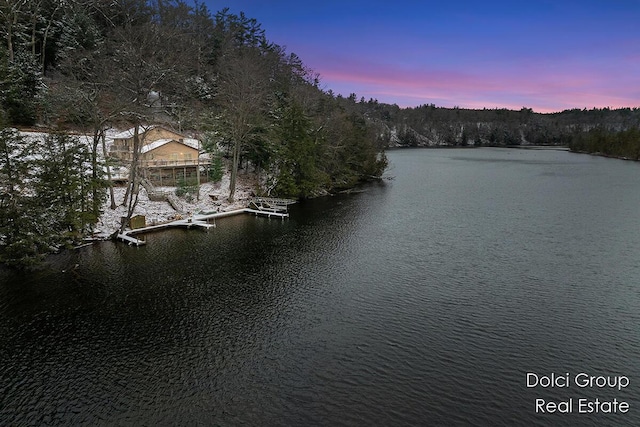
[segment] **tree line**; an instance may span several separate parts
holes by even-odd
[[[294,54],[269,41],[261,24],[242,13],[234,14],[225,9],[212,13],[203,3],[178,0],[66,0],[4,0],[0,5],[0,118],[1,138],[0,183],[2,210],[0,214],[0,262],[24,263],[91,230],[108,189],[109,161],[104,162],[106,132],[112,128],[134,128],[134,148],[141,149],[140,135],[147,124],[162,124],[202,139],[205,149],[225,157],[232,176],[228,199],[234,201],[237,175],[240,168],[250,169],[260,177],[257,192],[276,196],[300,198],[311,197],[354,186],[360,181],[381,176],[386,166],[385,143],[373,121],[320,88],[320,78]],[[131,214],[137,202],[140,180],[133,161],[124,201],[115,200],[111,191],[111,207],[123,203]],[[51,133],[51,137],[23,138],[11,127],[31,127],[36,125]],[[74,136],[76,132],[91,136],[88,143]]]
[[[366,100],[362,97],[358,102],[356,94],[352,94],[348,97],[339,99],[342,103],[351,105],[371,120],[376,122],[385,134],[385,139],[389,147],[479,146],[538,145],[569,145],[575,137],[586,133],[596,128],[615,133],[640,127],[640,108],[613,108],[573,109],[555,113],[536,113],[532,109],[524,107],[520,110],[496,109],[471,109],[438,107],[432,104],[426,104],[412,108],[401,108],[396,105],[383,104],[373,99]]]
[[[572,151],[586,153],[597,154],[634,160],[640,160],[640,129],[636,127],[620,131],[616,131],[598,127],[587,132],[583,132],[575,135],[569,143],[569,147]]]

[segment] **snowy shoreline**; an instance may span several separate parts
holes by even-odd
[[[204,212],[223,212],[246,208],[253,195],[255,185],[252,175],[239,174],[236,186],[235,200],[232,204],[227,201],[230,176],[227,172],[220,182],[201,184],[199,200],[195,194],[190,195],[191,203],[185,198],[180,198],[183,208],[181,212],[177,211],[166,201],[150,201],[147,192],[144,188],[140,188],[138,203],[132,215],[145,215],[147,224],[163,223],[174,219],[177,214],[182,216]],[[127,215],[127,207],[122,205],[125,192],[125,186],[117,186],[113,188],[117,205],[116,209],[111,209],[109,196],[106,197],[99,220],[95,226],[93,238],[105,239],[109,237],[120,228],[121,218]],[[155,190],[168,194],[174,194],[176,187],[156,187]]]
[[[209,182],[200,185],[198,198],[196,194],[178,198],[182,206],[182,211],[177,211],[166,201],[151,201],[145,188],[140,185],[138,202],[132,216],[145,215],[147,223],[161,223],[170,221],[177,215],[183,216],[203,212],[223,212],[246,208],[254,194],[257,184],[255,176],[247,173],[238,173],[233,203],[229,203],[227,199],[229,194],[230,172],[226,171],[221,180],[215,183]],[[127,207],[122,205],[126,189],[123,185],[113,185],[115,199],[116,209],[111,209],[111,202],[108,190],[102,205],[102,213],[94,228],[92,235],[94,239],[107,239],[120,228],[121,218],[127,216]],[[49,133],[30,130],[21,130],[20,135],[28,139],[46,138]],[[118,130],[112,129],[107,132],[106,138],[107,152],[113,142],[113,137],[118,134]],[[155,187],[154,190],[168,195],[175,194],[176,187]],[[77,134],[70,134],[90,146],[93,138],[89,135]],[[104,160],[101,149],[98,154],[100,160]]]

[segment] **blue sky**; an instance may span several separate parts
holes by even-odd
[[[358,97],[372,98],[406,107],[433,103],[439,106],[471,108],[531,108],[540,112],[558,111],[570,108],[617,107],[640,107],[640,0],[576,1],[406,1],[336,1],[306,2],[283,0],[264,1],[250,0],[223,1],[206,0],[212,13],[228,6],[232,13],[242,12],[261,23],[269,40],[285,47],[320,75],[323,88],[345,95],[356,93]]]

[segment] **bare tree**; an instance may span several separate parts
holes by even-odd
[[[127,221],[131,216],[136,205],[139,186],[139,158],[143,144],[141,128],[151,123],[170,121],[172,117],[163,111],[169,100],[187,99],[184,86],[185,76],[189,76],[193,68],[192,49],[177,25],[159,25],[151,21],[142,24],[126,25],[116,29],[109,39],[108,54],[112,61],[112,77],[115,85],[113,89],[118,98],[127,102],[127,107],[120,112],[121,121],[134,127],[134,141],[125,203],[128,208]],[[156,100],[151,100],[149,94],[160,93],[159,106]]]
[[[231,172],[228,201],[234,201],[240,156],[260,127],[265,119],[269,86],[268,66],[266,67],[265,58],[259,50],[251,48],[237,50],[224,57],[221,61],[220,86],[218,97],[223,111],[222,122],[231,145]]]
[[[0,4],[0,18],[2,19],[4,30],[4,37],[5,35],[9,62],[13,62],[15,53],[14,44],[14,39],[16,28],[20,22],[20,18],[29,2],[28,0],[3,0]]]

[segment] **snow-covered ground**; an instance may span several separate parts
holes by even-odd
[[[250,174],[239,173],[236,184],[235,199],[234,203],[228,203],[230,173],[226,172],[219,183],[206,183],[200,186],[200,192],[199,199],[195,193],[188,198],[184,197],[179,198],[182,205],[182,211],[178,212],[166,201],[150,201],[146,189],[140,186],[139,197],[133,216],[138,215],[144,215],[148,224],[168,221],[178,214],[182,216],[204,212],[222,212],[247,207],[249,202],[256,187],[255,177]],[[115,186],[114,190],[116,209],[111,209],[111,204],[108,192],[103,205],[103,213],[95,228],[95,237],[106,238],[120,228],[121,217],[126,217],[127,209],[123,204],[125,190],[125,186]],[[46,138],[47,133],[41,132],[29,132],[25,131],[20,134],[27,138]],[[119,130],[109,130],[107,134],[106,143],[108,152],[114,136],[118,134]],[[155,187],[155,191],[160,191],[166,194],[175,194],[176,187]],[[87,144],[91,144],[93,137],[86,135],[74,135]],[[98,153],[102,155],[102,149]]]
[[[182,216],[204,212],[222,212],[247,207],[255,188],[255,182],[252,175],[238,174],[235,194],[235,203],[229,203],[227,199],[229,192],[229,173],[227,172],[219,183],[206,183],[200,186],[200,196],[198,200],[195,194],[189,197],[193,200],[189,203],[186,197],[179,198],[183,208],[181,213],[177,211],[166,201],[150,201],[145,189],[140,186],[139,199],[133,215],[145,215],[147,224],[166,222],[172,219],[178,214]],[[127,208],[122,205],[125,192],[125,186],[114,187],[115,199],[118,205],[115,210],[111,209],[108,195],[103,206],[103,213],[95,229],[95,237],[107,237],[119,228],[121,218],[127,215]],[[161,191],[166,194],[175,193],[175,187],[156,187],[155,191]]]

